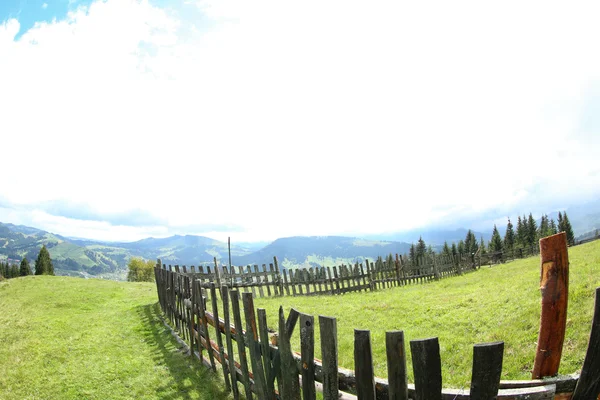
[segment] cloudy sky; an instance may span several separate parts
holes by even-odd
[[[66,235],[109,240],[126,240],[191,233],[241,241],[264,240],[293,235],[356,235],[398,231],[434,225],[459,226],[464,220],[486,222],[528,212],[551,212],[600,197],[600,35],[600,2],[363,1],[97,0],[1,0],[0,11],[0,221],[33,226]]]

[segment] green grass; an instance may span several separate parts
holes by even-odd
[[[0,399],[227,399],[219,378],[182,353],[170,334],[159,319],[155,286],[150,283],[132,283],[62,277],[33,276],[0,282]]]
[[[461,277],[448,278],[434,283],[396,288],[367,293],[354,293],[338,296],[271,298],[255,300],[255,306],[267,309],[269,327],[277,329],[278,306],[282,304],[287,315],[291,306],[306,314],[337,317],[339,353],[339,365],[354,370],[353,351],[353,329],[370,329],[376,376],[387,377],[385,357],[385,332],[391,330],[404,330],[408,353],[407,358],[410,373],[409,381],[413,382],[408,340],[438,336],[440,341],[444,387],[469,387],[472,362],[472,348],[473,344],[503,340],[505,344],[502,379],[530,379],[536,347],[540,314],[540,265],[539,256],[492,267],[485,267]],[[594,291],[600,284],[600,240],[570,249],[570,284],[567,328],[560,373],[565,374],[576,372],[581,368],[587,347],[593,313]],[[318,323],[316,325],[316,357],[320,358]],[[292,345],[299,352],[299,334],[296,329]]]

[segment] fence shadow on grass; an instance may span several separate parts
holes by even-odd
[[[169,371],[169,378],[157,388],[156,397],[162,399],[190,399],[195,398],[217,400],[230,398],[221,381],[219,376],[199,363],[193,361],[171,334],[169,329],[164,325],[160,316],[158,303],[136,307],[141,320],[147,328],[143,331],[144,340],[154,348],[153,358],[155,362],[155,368],[163,367]]]

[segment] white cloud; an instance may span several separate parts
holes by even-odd
[[[362,233],[407,229],[455,216],[457,209],[467,213],[531,204],[531,196],[552,196],[547,202],[597,195],[600,179],[595,162],[600,145],[581,140],[578,131],[588,88],[600,80],[600,55],[594,51],[600,28],[594,19],[599,10],[597,3],[505,2],[498,6],[473,2],[345,2],[201,1],[196,21],[180,10],[162,10],[142,1],[107,0],[70,14],[66,20],[39,24],[14,42],[19,23],[12,19],[0,26],[0,61],[0,105],[4,147],[12,150],[3,158],[5,165],[19,165],[15,172],[0,176],[0,192],[18,204],[63,198],[88,204],[106,213],[139,208],[166,218],[173,227],[203,223],[239,224],[247,227],[246,237],[260,239],[295,234]],[[545,188],[532,194],[532,186]]]
[[[43,3],[42,5],[42,9],[47,9],[48,5],[47,3]]]

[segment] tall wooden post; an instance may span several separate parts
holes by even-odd
[[[566,327],[568,299],[569,266],[566,234],[562,232],[540,240],[541,275],[540,288],[542,297],[541,304],[541,318],[536,355],[532,375],[533,380],[548,376],[553,376],[558,373]]]

